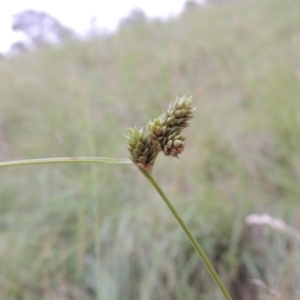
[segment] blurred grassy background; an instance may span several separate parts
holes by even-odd
[[[113,36],[92,38],[84,42],[72,41],[56,49],[45,48],[35,52],[0,60],[0,161],[16,159],[69,156],[94,156],[127,157],[125,135],[128,126],[141,126],[156,116],[177,96],[192,95],[197,109],[191,126],[186,130],[187,146],[180,161],[159,156],[153,174],[179,210],[210,258],[235,299],[256,299],[272,292],[252,283],[252,279],[260,280],[281,296],[267,299],[300,299],[300,243],[286,234],[267,227],[251,227],[245,224],[245,215],[252,213],[267,213],[284,221],[296,229],[300,228],[299,196],[300,192],[300,2],[296,0],[250,0],[213,6],[196,7],[169,21],[138,22],[124,26]],[[140,300],[221,299],[219,292],[180,228],[154,190],[134,167],[84,164],[8,168],[0,170],[0,299],[62,299]]]

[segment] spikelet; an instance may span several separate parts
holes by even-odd
[[[185,145],[185,142],[186,138],[181,135],[174,132],[174,133],[169,135],[162,140],[161,143],[163,146],[162,150],[165,156],[170,156],[178,158],[178,154],[182,153],[184,149]]]
[[[192,98],[186,98],[184,95],[182,98],[178,99],[173,103],[169,105],[168,109],[162,113],[159,117],[148,123],[147,125],[149,132],[149,136],[154,142],[156,147],[159,151],[163,151],[165,155],[170,156],[168,155],[176,156],[184,150],[184,144],[185,138],[180,135],[181,131],[189,125],[189,121],[193,116],[193,111],[196,109],[192,107]],[[174,141],[181,141],[171,144],[171,140]],[[180,144],[180,147],[177,145]],[[174,146],[178,146],[177,148]]]
[[[130,158],[135,165],[146,170],[151,173],[157,153],[154,143],[149,137],[147,133],[144,133],[143,128],[139,130],[135,127],[133,128],[129,128],[129,135],[124,137],[127,139],[129,147],[127,148],[130,154]]]

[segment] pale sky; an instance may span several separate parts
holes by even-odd
[[[12,0],[4,1],[0,5],[0,52],[4,52],[8,50],[11,44],[17,40],[22,39],[22,35],[11,31],[11,25],[12,15],[27,9],[34,9],[47,12],[54,17],[58,19],[64,24],[82,33],[89,28],[91,17],[97,16],[97,25],[102,28],[114,29],[121,18],[127,16],[132,8],[139,7],[143,9],[147,16],[155,16],[166,17],[177,14],[182,10],[185,0],[118,0],[78,0],[74,1],[68,0]]]

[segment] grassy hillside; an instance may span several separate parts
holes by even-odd
[[[85,42],[75,41],[56,49],[43,49],[37,52],[0,60],[0,160],[69,156],[94,156],[127,157],[125,135],[129,126],[142,126],[151,118],[155,117],[177,96],[192,95],[197,109],[191,126],[185,131],[188,137],[186,149],[180,160],[159,157],[154,170],[154,175],[179,210],[210,258],[235,299],[259,299],[275,290],[282,299],[300,299],[299,241],[295,236],[268,226],[247,225],[244,218],[249,214],[267,214],[281,219],[297,231],[300,227],[299,197],[300,193],[300,30],[300,2],[296,0],[250,0],[237,3],[195,9],[167,22],[155,21],[124,26],[118,33],[110,37],[97,37]],[[134,167],[82,164],[58,165],[0,169],[0,299],[62,299],[140,300],[221,299],[220,294],[181,230],[153,189]]]

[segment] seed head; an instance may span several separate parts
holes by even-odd
[[[178,157],[178,155],[184,151],[186,138],[180,132],[189,125],[189,121],[193,116],[193,111],[196,109],[192,107],[192,99],[184,96],[181,98],[176,100],[174,103],[170,104],[167,110],[162,112],[160,116],[147,124],[147,129],[144,133],[143,128],[139,130],[136,128],[129,128],[129,135],[125,136],[128,142],[129,147],[128,148],[130,154],[130,158],[135,165],[146,170],[151,174],[156,157],[161,150],[166,156]]]
[[[146,170],[151,173],[157,153],[154,143],[149,137],[148,134],[143,132],[143,127],[140,131],[136,128],[129,128],[129,135],[125,136],[128,142],[129,147],[127,148],[130,154],[130,158],[135,165]]]
[[[169,105],[168,109],[165,111],[157,118],[147,124],[148,129],[150,138],[154,141],[156,148],[163,151],[165,155],[169,155],[176,156],[183,151],[184,147],[184,143],[185,138],[180,135],[181,131],[189,125],[189,121],[193,116],[193,111],[196,109],[192,107],[192,98],[186,98],[184,95],[182,98],[178,99],[173,103]],[[183,143],[180,148],[181,152],[178,152],[173,155],[167,153],[171,153],[169,146],[166,151],[166,145],[170,140],[174,140],[175,136],[180,136],[179,140]]]
[[[184,95],[182,98],[178,99],[173,103],[170,104],[167,111],[163,113],[163,118],[166,120],[169,127],[173,127],[174,129],[179,128],[177,129],[181,130],[185,128],[189,125],[188,121],[193,117],[192,113],[196,109],[192,107],[192,99],[191,97],[187,98]]]

